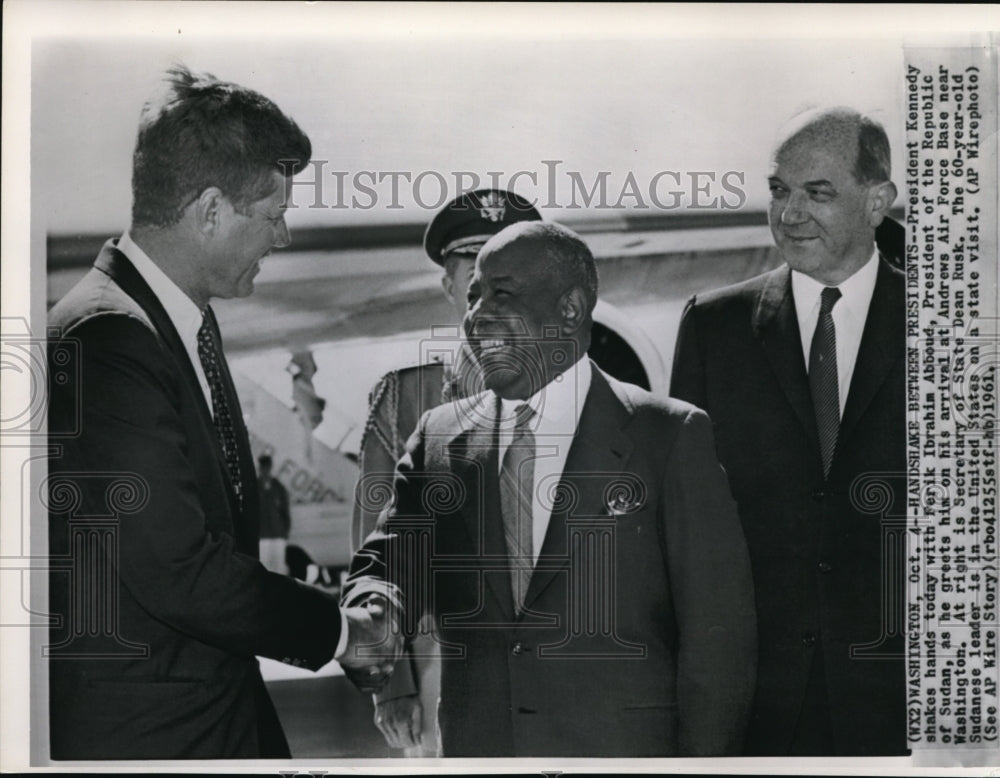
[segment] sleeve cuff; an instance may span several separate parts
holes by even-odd
[[[346,612],[342,607],[340,613],[341,625],[340,636],[334,656],[334,659],[338,661],[346,654],[349,638],[349,626]]]
[[[401,613],[403,609],[403,595],[398,586],[376,578],[364,578],[358,580],[346,597],[342,599],[341,606],[353,607],[363,604],[371,595],[379,595],[385,598],[389,604]]]

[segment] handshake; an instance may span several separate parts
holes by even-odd
[[[338,660],[348,678],[363,692],[377,692],[390,680],[395,663],[403,653],[404,639],[394,612],[388,601],[381,595],[373,594],[362,603],[344,610],[347,619],[348,637],[346,648]]]

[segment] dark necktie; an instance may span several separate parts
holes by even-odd
[[[827,286],[822,292],[819,317],[811,344],[809,363],[809,379],[818,433],[824,476],[828,476],[837,440],[840,421],[840,406],[836,349],[836,335],[832,309],[841,296],[839,289]]]
[[[227,469],[241,508],[243,504],[243,485],[239,461],[239,455],[232,413],[228,400],[222,366],[222,357],[219,351],[214,323],[214,316],[210,308],[206,308],[201,326],[198,332],[198,353],[211,393],[214,424],[223,451]]]
[[[532,503],[534,472],[535,438],[527,426],[535,412],[525,403],[517,409],[515,426],[512,440],[504,456],[500,474],[500,487],[501,509],[505,535],[511,566],[511,584],[516,613],[522,610],[533,567],[533,552],[532,548],[533,518]]]

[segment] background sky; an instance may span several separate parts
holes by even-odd
[[[259,31],[233,37],[179,32],[170,36],[40,36],[32,47],[32,183],[43,195],[44,211],[33,214],[49,233],[99,232],[127,227],[131,154],[140,109],[171,63],[178,62],[257,89],[294,117],[313,140],[313,159],[325,161],[322,202],[328,206],[338,201],[332,170],[346,171],[345,198],[368,202],[351,184],[357,171],[439,171],[453,190],[455,171],[500,172],[503,184],[517,171],[535,171],[539,185],[522,176],[518,188],[545,201],[551,198],[543,160],[558,160],[554,202],[571,205],[570,170],[590,187],[600,171],[608,171],[608,203],[615,203],[631,171],[646,199],[650,180],[660,171],[679,172],[689,205],[691,171],[743,174],[746,209],[760,210],[766,203],[767,150],[779,125],[796,112],[816,104],[849,104],[877,115],[895,140],[902,136],[903,52],[900,39],[770,39],[763,24],[757,40],[671,39],[655,25],[643,33],[643,9],[632,9],[632,34],[606,39],[537,31],[527,40],[490,34],[490,29],[461,29],[448,34],[391,37],[364,30],[355,35],[303,36],[295,25],[265,37]],[[392,208],[389,180],[378,187],[379,199],[374,209],[301,208],[288,219],[292,227],[425,220],[441,199],[438,179],[425,176],[418,190],[400,178],[398,208]],[[660,180],[660,201],[669,204],[673,178]],[[301,188],[298,203],[311,204],[313,193]],[[894,169],[901,169],[899,140],[894,146]],[[726,193],[715,184],[708,197]]]
[[[569,172],[590,188],[601,172],[607,172],[608,204],[615,203],[631,173],[647,205],[649,183],[664,170],[680,175],[661,182],[661,202],[669,203],[668,190],[682,191],[681,205],[691,204],[691,173],[730,174],[746,195],[744,210],[762,210],[766,205],[768,153],[779,125],[801,109],[822,104],[848,104],[881,118],[893,139],[902,138],[903,50],[900,38],[834,37],[830,28],[816,27],[827,38],[780,36],[774,12],[758,11],[756,29],[741,24],[732,10],[715,10],[716,29],[736,37],[678,36],[659,7],[625,7],[614,24],[606,17],[583,27],[537,24],[532,10],[501,5],[495,16],[508,25],[481,22],[408,33],[405,12],[349,34],[338,28],[338,11],[314,17],[297,5],[299,23],[224,35],[220,25],[161,27],[159,34],[39,36],[31,51],[33,225],[48,234],[116,233],[128,226],[131,155],[141,105],[158,87],[165,69],[177,62],[253,88],[272,98],[311,136],[314,160],[323,160],[323,202],[329,205],[363,195],[350,184],[357,172],[426,174],[420,191],[401,180],[395,208],[390,183],[379,186],[375,208],[300,208],[289,213],[289,227],[427,221],[443,197],[429,173],[443,173],[448,187],[455,187],[454,172],[499,173],[503,185],[518,171],[536,174],[536,185],[522,175],[516,190],[531,198],[564,206],[542,211],[548,219],[597,218],[620,212],[566,209],[574,201]],[[325,397],[353,398],[358,408],[342,407],[344,419],[363,418],[367,389],[384,369],[403,362],[396,353],[383,364],[344,355],[339,344],[330,364],[356,364],[356,388],[325,387]],[[229,307],[217,306],[234,333],[252,329],[255,321],[280,330],[279,320],[242,301],[232,307],[254,321],[239,327],[225,318]],[[250,374],[275,377],[275,393],[287,384],[285,350],[278,349],[270,367],[244,366]],[[656,300],[657,333],[664,317],[676,320],[682,301],[671,308]],[[559,160],[553,191],[549,189],[546,160]],[[330,320],[332,303],[309,309],[322,321]],[[331,171],[346,172],[344,196],[339,195]],[[322,370],[320,376],[345,381],[344,371]],[[706,196],[734,198],[716,185]],[[894,143],[894,167],[901,168],[900,142]],[[312,192],[302,187],[300,204],[312,203]],[[255,7],[247,7],[247,18],[260,23]],[[296,297],[296,317],[308,306]]]

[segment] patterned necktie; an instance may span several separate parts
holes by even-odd
[[[824,477],[828,476],[837,440],[840,421],[840,410],[835,327],[831,311],[842,294],[836,287],[827,287],[822,291],[819,319],[812,339],[809,363],[809,379],[818,433],[824,473]]]
[[[213,326],[214,318],[210,308],[206,308],[202,324],[198,332],[198,354],[210,389],[212,401],[214,424],[223,451],[227,469],[241,508],[243,504],[243,488],[236,437],[232,415],[227,396],[222,369],[222,358],[219,352]]]
[[[532,503],[534,472],[535,438],[528,425],[535,412],[524,403],[516,410],[516,422],[512,440],[504,456],[500,474],[500,493],[502,518],[511,567],[511,584],[516,613],[522,610],[533,567],[533,551],[532,547],[533,519]]]

